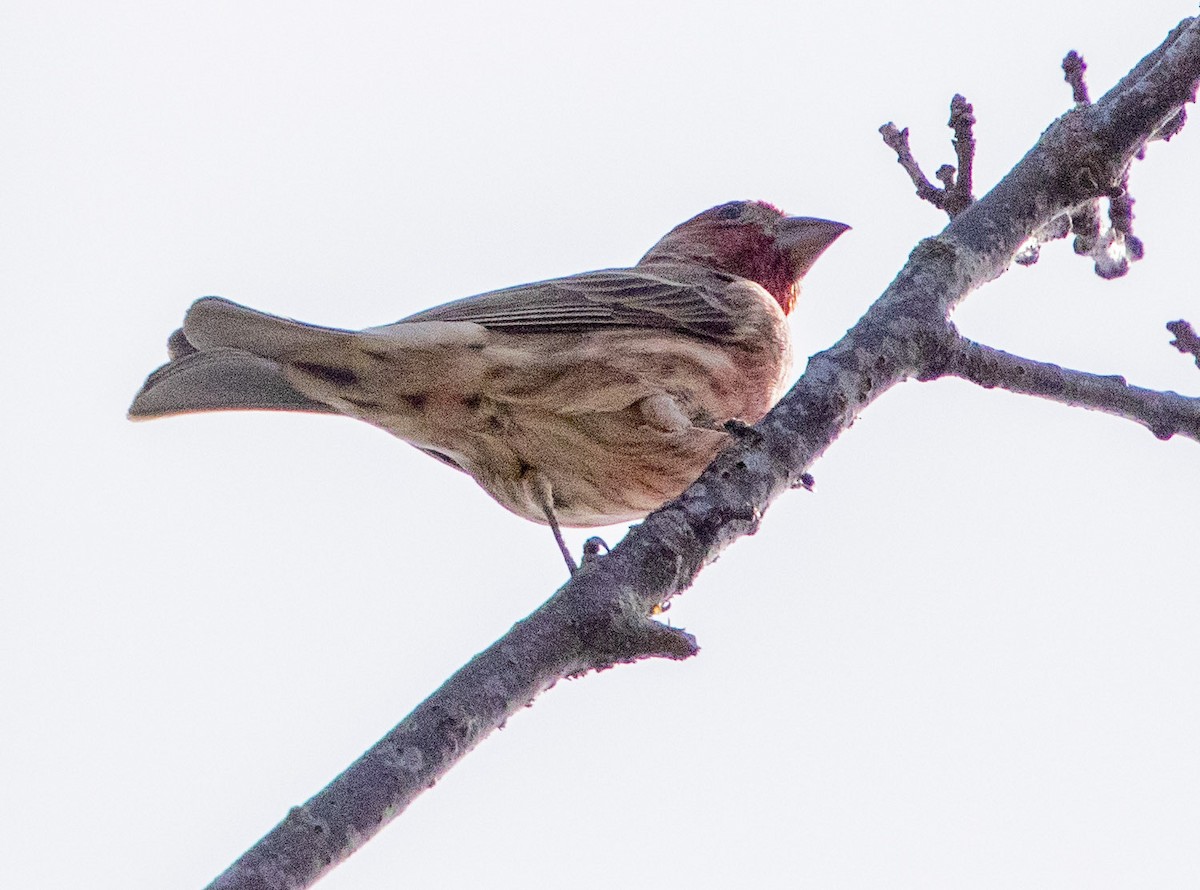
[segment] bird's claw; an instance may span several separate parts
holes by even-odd
[[[610,553],[610,549],[604,540],[597,536],[591,536],[584,542],[581,561],[581,565],[588,565],[598,560],[601,554],[601,547],[605,554]]]
[[[739,439],[746,444],[751,446],[758,445],[763,439],[762,433],[754,427],[747,424],[739,419],[734,418],[726,421],[722,426],[725,431]]]

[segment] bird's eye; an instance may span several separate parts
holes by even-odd
[[[742,208],[740,204],[735,202],[723,205],[717,210],[717,218],[724,220],[735,220],[741,217]]]

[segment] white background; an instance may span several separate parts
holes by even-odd
[[[754,198],[854,225],[810,274],[793,326],[798,362],[840,337],[943,218],[918,200],[875,130],[888,119],[907,126],[927,171],[952,158],[945,124],[951,94],[964,92],[979,115],[977,184],[986,191],[1070,103],[1058,64],[1069,48],[1083,52],[1098,96],[1193,9],[1180,1],[977,4],[949,13],[935,3],[606,3],[6,3],[1,38],[0,377],[4,382],[0,599],[0,837],[5,887],[199,888],[565,579],[548,531],[506,514],[467,479],[366,425],[328,417],[234,414],[128,424],[124,409],[192,299],[214,293],[285,315],[342,327],[385,323],[432,304],[495,287],[633,261],[673,224],[725,199]],[[785,496],[668,614],[700,637],[702,655],[686,664],[647,663],[561,684],[521,714],[321,885],[325,889],[429,887],[1194,887],[1200,884],[1200,602],[1196,560],[1200,448],[1104,416],[948,381],[900,386],[871,407],[814,468],[816,493]],[[1103,283],[1062,241],[969,299],[955,318],[967,334],[1010,351],[1197,395],[1200,371],[1167,345],[1166,320],[1200,316],[1195,273],[1200,140],[1195,123],[1168,145],[1154,144],[1131,179],[1147,258],[1125,280]]]

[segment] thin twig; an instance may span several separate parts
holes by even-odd
[[[957,182],[951,187],[947,187],[947,211],[952,218],[973,202],[973,166],[976,144],[973,134],[973,128],[976,122],[972,106],[962,95],[956,94],[951,100],[951,114],[948,124],[954,132],[953,142],[958,160],[958,171]]]
[[[973,203],[973,163],[976,143],[973,134],[975,119],[972,106],[963,96],[956,94],[951,101],[951,114],[948,124],[954,132],[953,143],[958,161],[958,169],[948,164],[940,166],[934,176],[942,183],[942,188],[935,187],[923,173],[910,148],[908,128],[900,129],[890,122],[878,128],[884,141],[897,155],[897,160],[916,187],[916,193],[919,198],[944,211],[952,219]]]
[[[1072,87],[1073,99],[1077,106],[1088,105],[1090,101],[1085,75],[1087,66],[1083,58],[1076,51],[1072,50],[1067,54],[1062,63],[1065,80]]]
[[[1195,360],[1197,367],[1200,367],[1200,339],[1188,321],[1181,319],[1167,323],[1166,328],[1177,338],[1169,343],[1176,348],[1179,352],[1192,355]]]
[[[890,122],[879,128],[884,141],[897,154],[897,161],[908,174],[916,188],[918,197],[943,210],[941,200],[942,191],[932,184],[924,174],[910,149],[908,128],[900,129]]]
[[[1171,391],[1159,391],[1130,385],[1119,375],[1106,376],[1070,369],[1021,357],[963,338],[960,342],[958,353],[946,370],[950,374],[988,388],[999,388],[1016,393],[1040,397],[1068,405],[1102,412],[1139,423],[1163,440],[1179,435],[1200,442],[1200,398],[1187,397]]]

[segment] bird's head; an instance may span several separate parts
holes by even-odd
[[[800,281],[816,260],[850,226],[825,219],[789,216],[770,204],[759,201],[733,201],[709,209],[675,227],[642,258],[638,265],[665,263],[696,263],[712,269],[753,280],[774,296],[785,313],[790,313],[798,296]]]

